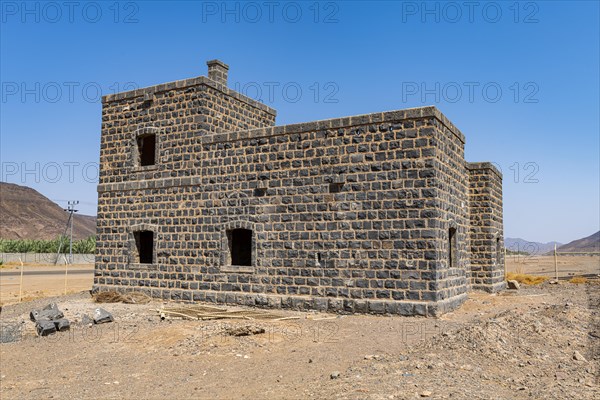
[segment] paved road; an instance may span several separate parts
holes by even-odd
[[[64,267],[60,269],[36,270],[27,270],[23,271],[23,276],[30,275],[36,275],[40,276],[45,275],[64,275],[65,273]],[[94,270],[92,269],[68,269],[68,275],[75,274],[93,274]],[[0,271],[0,277],[11,276],[20,276],[21,272],[20,270],[12,270],[10,271]]]

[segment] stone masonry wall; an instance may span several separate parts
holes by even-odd
[[[440,296],[439,301],[452,298],[465,300],[469,287],[470,265],[468,242],[469,223],[468,194],[468,175],[464,165],[464,148],[465,138],[458,130],[441,127],[436,144],[436,173],[438,190],[437,195],[438,206],[436,208],[438,213],[436,221],[439,231],[436,245],[440,253],[439,257],[440,262],[436,285]],[[454,265],[450,265],[450,243],[449,236],[451,228],[456,230],[455,248],[453,250]]]
[[[195,155],[199,150],[199,138],[204,134],[271,126],[275,123],[276,112],[268,107],[233,91],[205,77],[199,77],[103,97],[100,166],[100,184],[115,183],[190,176],[190,171],[196,167]],[[157,166],[136,166],[135,148],[137,135],[157,133]]]
[[[173,92],[167,96],[184,98],[175,108],[182,121],[173,124],[170,112],[154,118],[127,104],[139,105],[136,99],[109,98],[104,102],[95,289],[142,290],[155,297],[192,301],[210,301],[276,307],[415,315],[436,315],[453,309],[466,299],[467,276],[466,226],[467,222],[466,171],[462,161],[464,137],[436,108],[430,107],[285,126],[237,130],[246,118],[218,110],[228,101],[208,101],[196,123],[195,116],[184,104],[202,93],[218,95],[212,88]],[[237,228],[252,229],[253,265],[249,266],[228,265],[227,231]],[[156,132],[160,145],[158,166],[137,167],[129,155],[136,143],[130,138],[140,131]],[[135,264],[133,232],[141,229],[155,232],[155,252],[152,264]],[[461,246],[456,267],[447,265],[448,220],[457,227]],[[243,111],[254,112],[255,124],[268,126],[275,115],[265,108],[244,106]]]
[[[466,163],[469,174],[470,241],[471,283],[474,289],[479,289],[493,292],[505,289],[505,277],[502,203],[502,177],[499,171],[490,163]]]

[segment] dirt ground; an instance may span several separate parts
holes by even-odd
[[[80,324],[83,314],[91,314],[98,305],[85,293],[4,306],[0,318],[4,335],[13,335],[18,341],[0,345],[0,392],[2,399],[43,398],[232,398],[403,399],[426,398],[477,399],[599,399],[600,325],[600,288],[598,280],[578,285],[564,282],[554,285],[547,283],[494,295],[475,291],[461,308],[440,318],[354,315],[277,311],[281,316],[299,318],[281,321],[217,320],[213,321],[161,320],[156,310],[167,303],[157,302],[142,305],[113,303],[100,305],[115,315],[115,322],[91,327]],[[28,320],[29,310],[43,306],[54,300],[73,323],[71,330],[46,337],[35,337],[33,322]],[[232,329],[240,327],[248,331],[264,329],[264,333],[245,336],[232,336]]]
[[[555,269],[554,256],[506,255],[506,272],[514,272],[537,275],[542,275],[554,277],[555,273]],[[600,275],[600,255],[559,255],[557,258],[557,264],[558,276],[562,278],[571,276],[590,275]]]
[[[598,312],[600,286],[596,284],[576,285],[566,283],[529,287],[496,295],[474,292],[460,310],[437,319],[364,316],[338,316],[330,314],[278,311],[282,316],[299,318],[286,321],[161,321],[154,310],[166,304],[159,302],[143,305],[103,304],[117,318],[115,323],[90,327],[78,324],[83,314],[91,314],[96,306],[86,293],[9,305],[18,302],[20,275],[0,277],[0,301],[4,304],[0,324],[3,334],[18,334],[19,342],[0,344],[0,394],[2,398],[62,397],[73,398],[191,398],[407,398],[593,398],[599,395],[600,327]],[[23,276],[24,301],[64,294],[65,277],[63,273],[47,274],[65,267],[35,265],[24,268],[36,274]],[[26,315],[33,308],[40,307],[55,300],[73,324],[71,331],[39,339]],[[554,273],[554,257],[507,256],[507,271],[550,275]],[[559,276],[588,275],[600,272],[598,257],[577,256],[558,258]],[[77,265],[68,268],[90,272],[67,275],[68,293],[90,289],[93,278],[93,265]],[[242,337],[228,334],[235,327],[264,329],[264,333]],[[19,271],[20,266],[4,266],[2,271]]]
[[[65,291],[65,265],[60,266],[37,264],[27,264],[23,266],[11,265],[3,265],[0,271],[0,304],[10,304],[19,302],[19,289],[22,282],[22,288],[21,294],[23,302],[44,297],[62,295]],[[66,287],[67,293],[76,293],[85,290],[91,289],[93,282],[94,264],[75,264],[67,266],[66,281]],[[23,275],[22,281],[19,274],[3,275],[10,272],[16,272],[20,273],[21,269],[29,274]],[[75,273],[72,271],[87,271],[84,273],[79,272]],[[28,273],[34,273],[32,276]]]

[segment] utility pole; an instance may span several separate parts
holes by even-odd
[[[78,211],[74,208],[78,203],[79,205],[79,201],[68,201],[68,207],[65,211],[69,211],[70,233],[69,254],[69,263],[72,264],[73,262],[72,246],[73,240],[73,214]]]

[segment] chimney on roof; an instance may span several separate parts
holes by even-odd
[[[207,61],[208,69],[208,77],[214,81],[227,87],[228,72],[229,66],[221,61],[216,59],[214,60]]]

